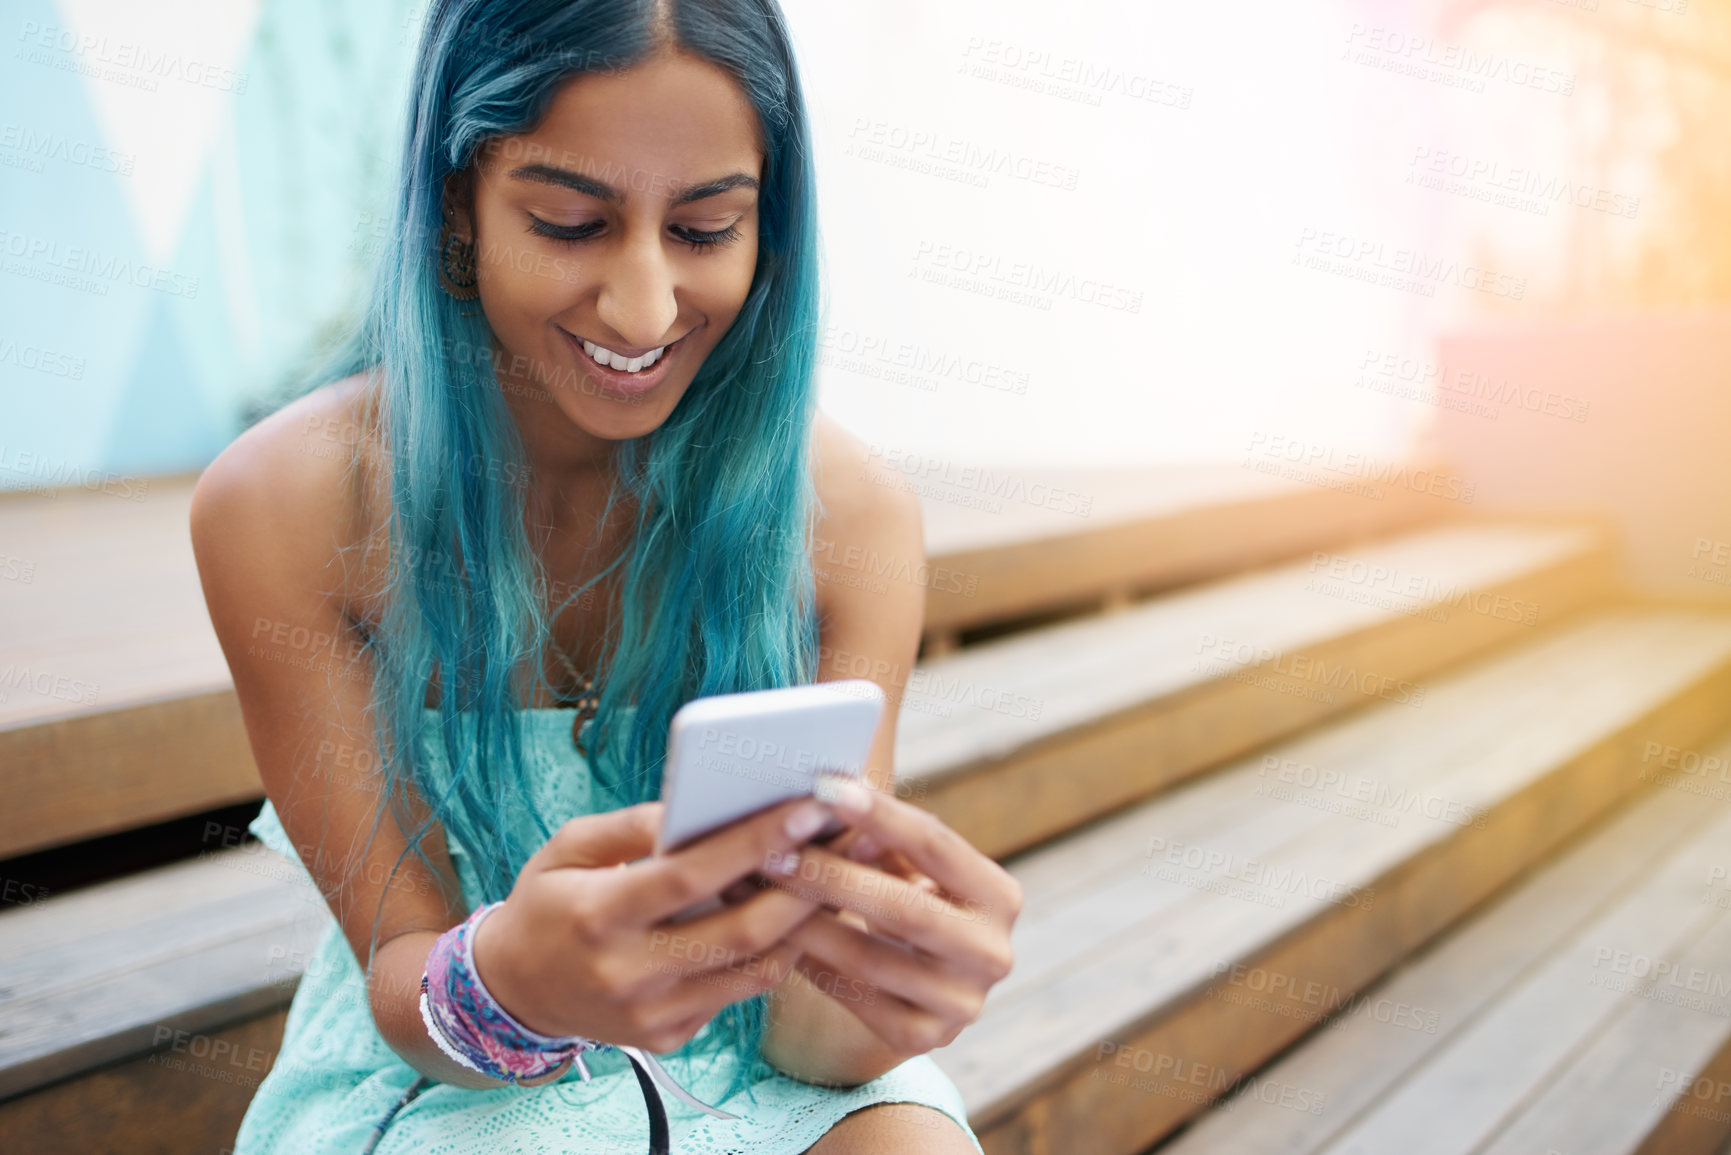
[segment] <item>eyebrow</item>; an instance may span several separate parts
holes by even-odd
[[[608,184],[574,171],[544,164],[530,164],[514,168],[507,174],[512,178],[567,187],[609,203],[619,203],[623,198],[621,193]],[[677,207],[714,196],[740,187],[760,189],[758,180],[744,173],[735,173],[727,176],[685,188],[672,199],[671,207]]]

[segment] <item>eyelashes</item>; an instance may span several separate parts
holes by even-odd
[[[530,214],[529,230],[532,234],[564,242],[576,242],[587,239],[595,234],[601,227],[601,222],[591,222],[578,226],[562,226],[552,224]]]
[[[674,237],[696,252],[722,247],[738,240],[742,234],[736,222],[721,230],[698,230],[676,225],[670,227]],[[598,221],[576,226],[563,226],[544,221],[529,213],[528,231],[535,235],[566,243],[577,243],[593,238],[604,225]]]
[[[701,230],[687,229],[681,226],[673,226],[675,235],[695,251],[727,245],[739,239],[741,232],[736,224],[731,224],[722,230]]]

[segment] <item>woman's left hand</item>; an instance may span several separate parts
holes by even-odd
[[[835,814],[852,828],[835,842],[847,855],[812,844],[798,850],[797,860],[763,873],[774,885],[848,914],[819,910],[786,938],[803,952],[797,968],[821,990],[867,990],[878,997],[837,999],[889,1048],[909,1057],[946,1045],[978,1017],[989,989],[1009,973],[1013,960],[1009,931],[1022,908],[1022,887],[1012,876],[935,816],[887,794],[851,784],[829,801]]]

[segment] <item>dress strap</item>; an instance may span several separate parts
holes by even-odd
[[[389,1124],[400,1111],[429,1084],[430,1080],[426,1076],[422,1075],[417,1077],[395,1102],[384,1116],[376,1123],[360,1155],[372,1155]]]

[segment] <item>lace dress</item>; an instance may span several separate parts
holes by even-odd
[[[587,1155],[641,1155],[648,1150],[649,1126],[643,1094],[627,1059],[614,1049],[585,1055],[592,1079],[585,1083],[576,1069],[546,1087],[477,1090],[424,1081],[388,1047],[373,1024],[361,968],[334,920],[323,932],[289,1008],[282,1046],[272,1069],[260,1084],[240,1128],[232,1155],[361,1155],[373,1141],[372,1155],[450,1155],[569,1152]],[[875,1103],[924,1103],[953,1118],[972,1139],[958,1089],[928,1055],[913,1058],[868,1083],[843,1091],[791,1080],[754,1055],[751,1092],[719,1100],[744,1056],[732,1046],[712,1056],[691,1054],[703,1033],[689,1045],[661,1059],[669,1074],[699,1099],[741,1117],[734,1121],[715,1120],[664,1095],[675,1155],[792,1155],[806,1150],[844,1115]],[[612,808],[571,741],[576,706],[527,710],[525,751],[539,807],[554,828],[570,817]],[[268,847],[300,862],[268,800],[249,827]],[[480,905],[480,890],[469,854],[453,838],[448,849],[470,910]],[[439,742],[424,742],[435,783],[449,773]]]

